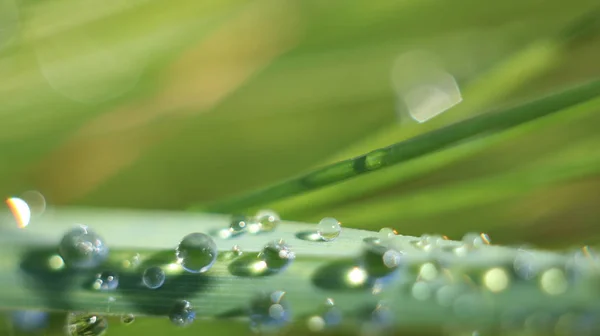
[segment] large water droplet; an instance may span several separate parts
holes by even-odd
[[[254,217],[249,224],[248,230],[250,233],[267,232],[272,231],[278,226],[280,222],[280,218],[278,214],[271,210],[260,210]]]
[[[291,251],[288,245],[281,239],[269,242],[267,245],[265,245],[258,257],[263,260],[269,270],[274,271],[279,271],[284,269],[291,264],[292,260],[295,258],[295,254]]]
[[[308,318],[307,322],[307,326],[309,330],[313,332],[317,332],[336,326],[340,324],[342,320],[342,314],[340,310],[335,306],[333,299],[327,298],[324,305],[319,308],[316,314]]]
[[[97,290],[107,291],[114,290],[118,287],[119,281],[118,275],[116,273],[109,271],[104,271],[104,272],[97,274],[94,282],[92,287]]]
[[[397,234],[397,233],[394,229],[390,228],[382,228],[378,233],[378,242],[383,245],[386,245],[390,243],[394,238]]]
[[[164,284],[166,276],[164,271],[160,267],[156,266],[148,267],[144,272],[142,276],[142,281],[146,287],[152,289],[156,289],[160,287]]]
[[[340,222],[334,218],[326,217],[319,222],[317,226],[317,233],[321,239],[327,241],[331,241],[335,239],[340,235],[342,228]]]
[[[280,291],[276,291],[269,294],[265,293],[261,293],[252,300],[249,307],[249,316],[251,323],[251,329],[258,333],[265,333],[277,331],[290,322],[291,314],[289,306],[284,297],[286,292]]]
[[[100,236],[86,226],[80,225],[66,233],[61,240],[59,247],[59,253],[68,266],[76,268],[92,268],[98,266],[105,260],[108,255],[109,249]]]
[[[171,322],[176,325],[181,327],[190,325],[195,319],[196,314],[190,302],[185,300],[180,300],[175,303],[169,315]]]
[[[108,328],[108,323],[105,317],[94,314],[84,313],[78,313],[70,313],[67,315],[66,326],[66,331],[68,335],[73,336],[99,336],[104,334]]]
[[[247,217],[243,216],[239,215],[241,216],[235,216],[231,219],[229,229],[231,237],[232,236],[238,235],[246,231],[248,227],[248,221]]]
[[[202,273],[208,271],[214,263],[217,257],[218,253],[216,245],[210,236],[202,233],[193,233],[184,237],[179,244],[176,250],[176,256],[178,261],[185,270],[192,273]]]
[[[126,325],[132,324],[135,320],[135,316],[132,314],[126,314],[121,316],[121,322]]]

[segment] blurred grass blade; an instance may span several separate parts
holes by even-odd
[[[469,139],[475,136],[488,134],[499,131],[540,118],[594,98],[600,95],[600,80],[596,80],[589,83],[521,105],[493,113],[483,114],[384,148],[379,149],[358,157],[333,164],[316,170],[307,174],[261,190],[220,203],[191,209],[207,209],[214,212],[246,211],[250,208],[336,183],[384,168],[411,160]]]

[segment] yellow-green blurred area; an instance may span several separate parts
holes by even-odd
[[[531,99],[597,77],[600,72],[600,33],[594,0],[560,1],[357,1],[166,1],[148,0],[95,2],[90,0],[30,1],[0,0],[0,193],[10,196],[31,189],[42,191],[50,205],[78,205],[110,207],[184,209],[190,205],[214,202],[298,175],[328,162],[348,158],[483,113]],[[479,139],[366,177],[270,205],[287,219],[314,221],[324,214],[338,217],[346,226],[376,229],[390,225],[407,234],[442,233],[457,239],[468,230],[488,231],[497,242],[529,241],[546,247],[593,240],[597,233],[599,180],[595,170],[600,120],[596,101],[579,112],[566,111],[552,122],[541,121],[494,141]],[[434,57],[437,66],[456,82],[463,100],[452,108],[421,124],[398,111],[399,99],[394,83],[403,81],[403,73],[393,73],[394,62],[414,52]],[[593,171],[568,179],[551,179],[528,187],[526,181],[583,165]],[[428,69],[407,63],[402,65],[415,79]]]
[[[212,203],[302,174],[322,165],[352,157],[479,114],[520,103],[600,76],[600,25],[597,21],[597,0],[565,0],[449,1],[432,0],[366,1],[345,0],[175,1],[153,0],[0,0],[0,194],[8,196],[39,189],[51,206],[85,206],[183,210],[193,204]],[[314,222],[326,215],[338,218],[345,226],[373,229],[392,226],[403,234],[440,233],[457,240],[467,231],[487,231],[496,243],[514,244],[528,242],[545,248],[597,243],[600,193],[600,103],[599,99],[503,133],[472,140],[446,150],[334,186],[270,204],[285,219]],[[398,109],[400,99],[395,83],[410,86],[402,71],[417,79],[429,69],[404,63],[400,74],[392,70],[399,59],[414,52],[430,56],[457,84],[463,101],[432,119],[420,124]],[[246,325],[198,322],[190,329],[176,330],[164,320],[142,319],[129,326],[112,326],[110,335],[214,334],[246,332]],[[1,335],[20,334],[8,324],[0,327]],[[39,335],[55,335],[47,330]]]

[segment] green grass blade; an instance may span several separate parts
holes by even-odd
[[[402,326],[439,328],[452,321],[465,319],[479,327],[488,328],[499,323],[494,317],[497,312],[510,312],[516,302],[527,311],[536,311],[541,305],[564,312],[591,309],[596,301],[595,282],[598,276],[590,264],[575,272],[576,280],[566,278],[568,258],[563,255],[538,251],[530,251],[541,274],[554,266],[562,276],[564,291],[558,295],[548,295],[545,282],[519,280],[511,271],[513,260],[520,251],[509,247],[483,246],[467,257],[460,257],[452,251],[462,244],[454,241],[439,241],[435,254],[419,248],[414,244],[419,239],[408,236],[395,236],[392,243],[404,252],[404,268],[374,295],[372,284],[350,285],[349,272],[355,268],[357,258],[363,251],[363,240],[377,235],[369,231],[345,229],[337,240],[330,242],[318,242],[299,239],[297,234],[314,229],[314,225],[286,222],[273,232],[262,235],[248,235],[229,240],[214,238],[223,257],[232,244],[239,244],[248,254],[260,250],[264,243],[274,238],[285,238],[298,257],[286,271],[264,276],[246,276],[235,274],[231,267],[238,259],[220,258],[210,271],[202,275],[184,274],[175,270],[167,275],[172,282],[157,291],[139,287],[140,272],[145,266],[170,264],[174,259],[173,247],[179,238],[191,231],[211,232],[227,225],[229,217],[186,213],[54,209],[51,213],[24,229],[3,228],[0,238],[0,261],[3,271],[0,275],[0,309],[30,309],[86,311],[109,315],[128,313],[137,315],[166,316],[175,300],[186,299],[191,301],[199,317],[207,319],[238,318],[245,320],[245,307],[258,291],[285,290],[291,306],[294,322],[301,323],[318,309],[325,298],[332,297],[345,315],[345,325],[356,325],[363,318],[360,312],[384,299],[396,318],[393,323]],[[120,288],[111,292],[100,292],[89,289],[86,284],[99,269],[76,272],[49,269],[47,263],[62,235],[75,222],[84,222],[97,230],[112,248],[109,259],[103,268],[117,272],[120,277]],[[437,291],[446,286],[457,286],[469,300],[468,307],[480,307],[466,315],[438,302],[433,296],[426,300],[415,294],[414,283],[424,284],[431,291]],[[494,267],[506,277],[506,286],[496,294],[488,273]],[[420,267],[427,262],[437,268],[439,277],[434,280],[420,279]],[[136,253],[140,253],[141,269],[129,268],[123,263]],[[163,230],[165,222],[171,224],[169,230]],[[465,283],[452,279],[467,279]]]
[[[235,198],[225,202],[198,208],[218,212],[244,211],[251,207],[282,199],[346,180],[384,168],[405,162],[418,157],[437,151],[479,135],[485,135],[510,128],[557,112],[561,110],[597,97],[600,93],[600,81],[594,81],[583,85],[521,105],[497,112],[480,115],[390,146],[373,151],[364,155],[327,166],[304,175],[247,195]]]

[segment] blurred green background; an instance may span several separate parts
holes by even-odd
[[[192,205],[211,203],[263,187],[337,160],[348,158],[476,115],[520,103],[600,76],[600,29],[595,0],[443,1],[432,0],[370,1],[261,0],[181,1],[144,0],[120,1],[63,0],[35,1],[0,0],[0,195],[17,195],[26,190],[39,190],[51,206],[85,206],[183,210]],[[595,102],[490,138],[483,138],[342,184],[265,206],[278,210],[285,219],[313,222],[326,215],[336,217],[349,227],[368,228],[394,227],[403,234],[441,233],[458,240],[467,231],[487,231],[495,242],[509,244],[532,243],[543,248],[597,243],[600,193],[600,131],[600,105]],[[398,95],[392,82],[392,68],[397,57],[413,51],[423,51],[437,59],[437,65],[453,77],[462,93],[462,102],[423,124],[398,113]],[[136,323],[125,333],[151,334]]]

